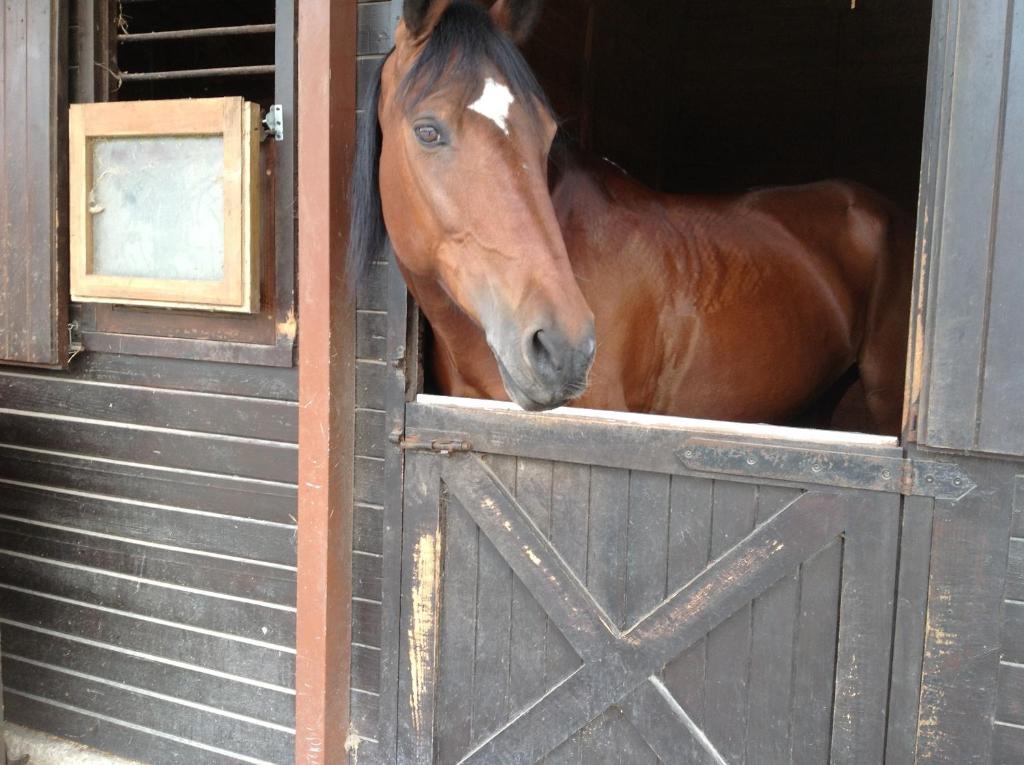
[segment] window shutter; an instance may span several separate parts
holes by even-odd
[[[928,124],[932,127],[925,153],[922,229],[927,279],[923,340],[925,348],[918,441],[929,446],[1024,456],[1024,209],[1024,3],[1005,0],[953,0],[935,20]]]
[[[58,366],[65,362],[67,353],[67,304],[64,255],[66,237],[65,206],[62,202],[66,164],[66,63],[65,4],[57,0],[6,0],[0,3],[0,204],[0,363]]]

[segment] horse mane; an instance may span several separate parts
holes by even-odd
[[[547,99],[528,64],[516,45],[495,23],[486,9],[469,0],[455,0],[443,13],[431,33],[422,51],[400,85],[397,95],[406,108],[413,108],[437,89],[443,79],[445,88],[456,88],[464,107],[477,95],[483,79],[483,67],[490,63],[505,80],[508,87],[535,119],[540,108],[551,112]],[[346,270],[347,281],[351,289],[357,288],[367,272],[372,261],[382,255],[388,242],[382,211],[379,180],[382,133],[378,115],[382,71],[386,57],[373,73],[366,102],[364,120],[359,131],[349,196],[350,222]]]
[[[372,73],[363,120],[359,128],[349,193],[350,223],[346,267],[346,280],[353,293],[366,275],[373,260],[382,254],[387,243],[387,235],[383,217],[379,183],[379,163],[381,154],[382,134],[377,112],[381,87],[382,62]]]

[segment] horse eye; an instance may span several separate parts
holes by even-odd
[[[440,142],[441,137],[439,132],[435,127],[427,125],[415,127],[415,132],[418,139],[423,145],[434,145]]]

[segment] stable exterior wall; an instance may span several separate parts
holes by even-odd
[[[999,763],[1017,763],[1024,760],[1024,466],[1019,466],[1021,475],[1016,476],[1005,592],[1003,605],[1004,615],[1002,622],[1002,645],[993,742],[993,761]]]
[[[74,361],[69,372],[36,373],[10,368],[0,370],[0,596],[5,714],[8,720],[147,763],[292,763],[294,746],[295,546],[297,415],[295,370],[91,354]]]

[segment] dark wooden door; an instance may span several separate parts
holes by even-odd
[[[702,435],[666,423],[644,425],[464,408],[442,403],[415,403],[408,407],[395,761],[402,763],[827,763],[881,763],[885,741],[900,509],[897,492],[831,488],[701,473],[686,467]],[[822,446],[820,471],[898,457],[893,445]],[[771,475],[794,447],[732,434],[733,457],[750,445]]]
[[[914,371],[912,398],[919,398],[920,417],[911,434],[924,446],[1024,457],[1024,301],[1024,258],[1020,257],[1024,234],[1024,47],[1024,5],[1006,0],[939,0],[935,3],[919,221],[919,272],[914,329],[920,356]]]

